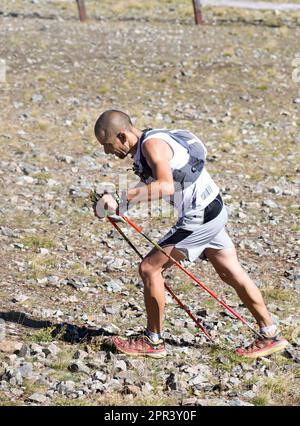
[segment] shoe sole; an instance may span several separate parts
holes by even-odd
[[[248,358],[253,358],[253,359],[261,357],[270,355],[277,352],[282,351],[289,345],[288,341],[285,341],[278,344],[278,345],[274,347],[274,346],[265,350],[260,351],[256,353],[250,354],[246,354],[240,355],[240,356]]]
[[[117,347],[116,348],[118,351],[123,353],[127,355],[134,356],[143,356],[155,358],[157,359],[166,357],[167,353],[166,351],[158,353],[136,353],[128,352],[124,350]]]

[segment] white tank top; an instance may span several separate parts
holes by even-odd
[[[202,210],[215,199],[219,192],[219,188],[215,183],[207,171],[205,166],[197,180],[182,191],[176,192],[172,198],[168,197],[163,198],[168,202],[171,202],[177,210],[179,217],[194,215],[200,210]],[[171,170],[182,168],[189,160],[189,155],[186,149],[177,142],[169,135],[163,132],[161,133],[155,133],[155,135],[150,135],[144,139],[143,143],[150,138],[161,139],[168,143],[173,152],[173,156],[169,163]],[[205,156],[206,158],[207,151],[200,139],[193,135],[198,142],[201,143],[205,151]],[[155,179],[149,178],[153,181]]]

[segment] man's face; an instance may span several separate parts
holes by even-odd
[[[129,149],[128,137],[126,133],[122,132],[115,136],[111,136],[109,139],[103,140],[102,141],[101,137],[98,138],[99,144],[103,146],[105,154],[112,154],[116,156],[121,159],[123,159],[128,155],[130,148]]]

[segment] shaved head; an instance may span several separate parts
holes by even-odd
[[[107,110],[100,115],[95,124],[94,130],[96,138],[104,143],[110,139],[110,138],[115,136],[122,131],[130,131],[133,126],[130,117],[125,113],[121,111],[115,110]]]

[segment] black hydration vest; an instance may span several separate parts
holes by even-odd
[[[195,182],[198,178],[203,170],[205,159],[205,151],[203,146],[199,141],[195,140],[195,136],[188,131],[184,130],[150,129],[145,129],[142,134],[138,142],[137,154],[136,155],[136,160],[133,166],[133,170],[140,178],[142,182],[146,183],[149,178],[154,176],[151,168],[148,164],[145,157],[142,152],[142,144],[146,137],[151,136],[155,137],[156,134],[160,133],[164,133],[168,135],[188,151],[189,155],[189,160],[182,168],[173,170],[173,175],[175,190],[181,189],[182,190]]]

